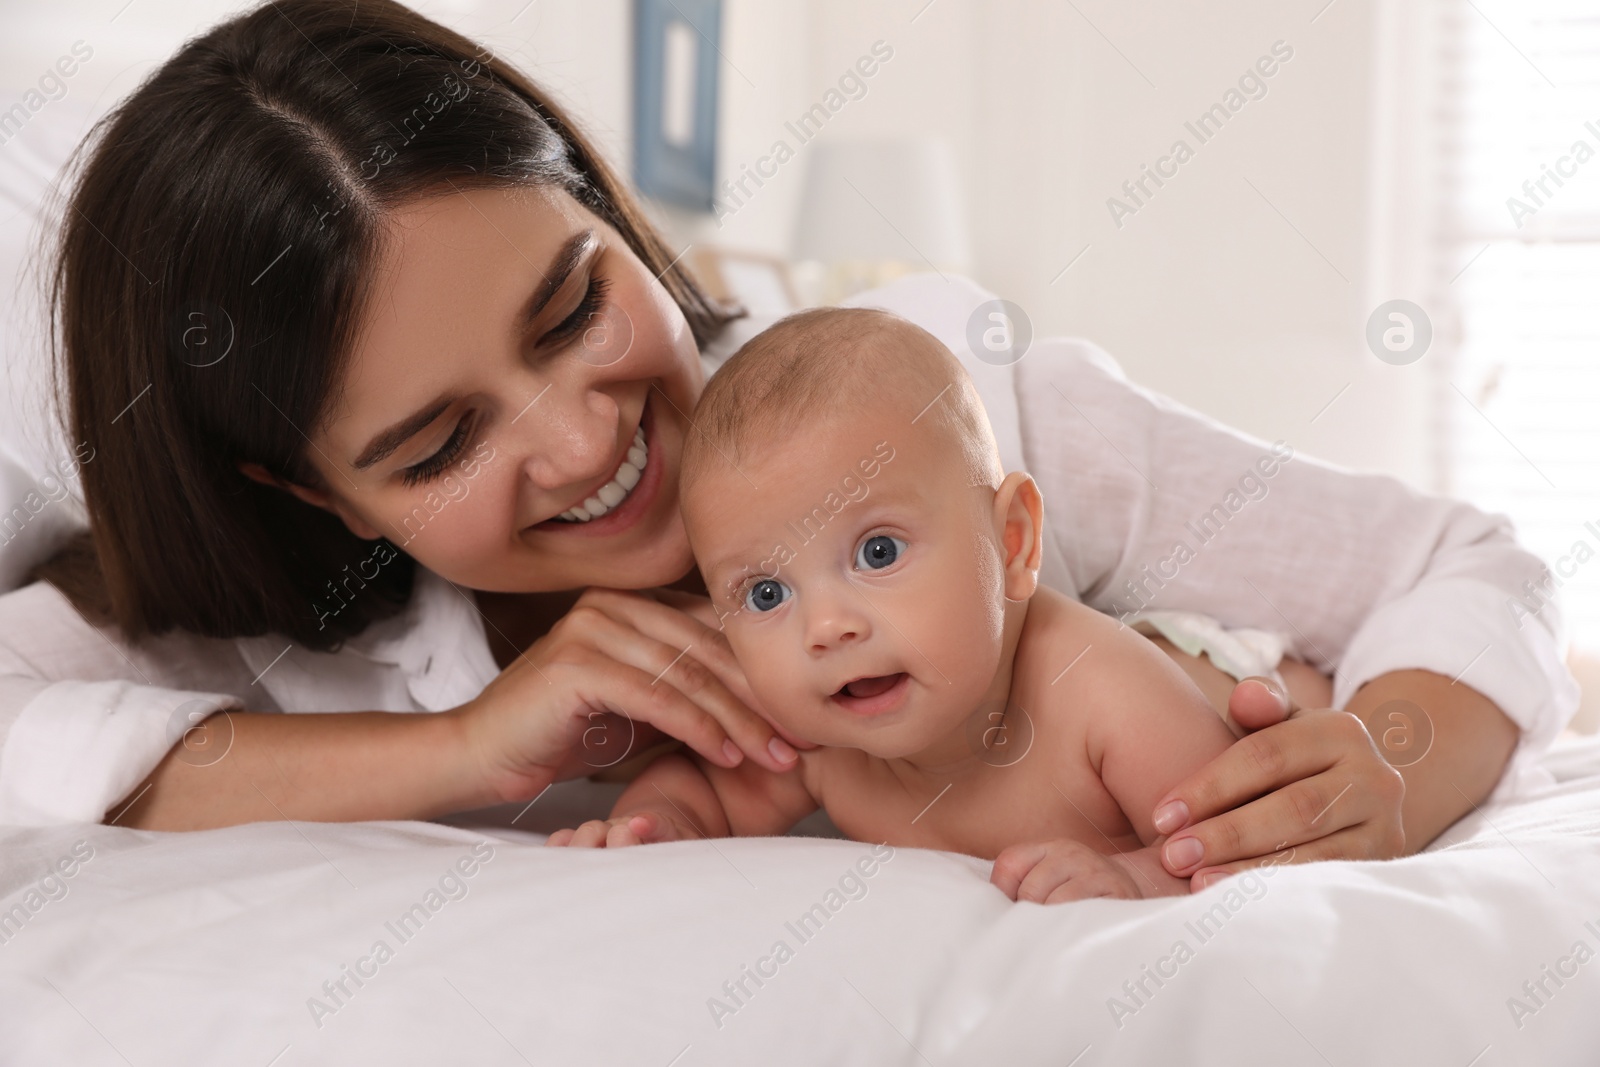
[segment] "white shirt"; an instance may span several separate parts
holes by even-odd
[[[1272,447],[1128,381],[1112,357],[1081,339],[1037,338],[1018,362],[998,367],[975,357],[967,341],[969,317],[991,296],[966,279],[913,275],[848,302],[893,309],[936,335],[967,365],[987,409],[1006,471],[1027,470],[1038,481],[1046,510],[1042,582],[1098,609],[1120,614],[1143,607],[1199,611],[1228,625],[1280,632],[1292,654],[1335,676],[1333,704],[1341,708],[1362,684],[1388,671],[1417,667],[1458,679],[1493,700],[1523,731],[1517,754],[1494,795],[1502,799],[1528,784],[1530,756],[1547,747],[1579,707],[1579,688],[1564,664],[1562,622],[1553,605],[1517,626],[1507,604],[1544,570],[1538,557],[1516,545],[1509,520],[1454,500],[1416,492],[1392,477],[1355,473],[1297,454],[1274,458]],[[135,647],[85,622],[54,588],[40,582],[0,597],[0,825],[98,821],[149,773],[201,712],[223,707],[286,712],[446,710],[470,700],[498,673],[470,592],[420,567],[408,610],[369,629],[333,654],[311,651],[278,636],[221,641],[177,632]],[[736,320],[703,355],[709,373],[768,321]],[[1129,582],[1143,583],[1143,600],[1129,592]]]

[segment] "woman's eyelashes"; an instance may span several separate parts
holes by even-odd
[[[438,477],[457,459],[465,448],[471,429],[469,416],[461,419],[452,433],[440,449],[425,460],[401,470],[401,482],[409,487]]]
[[[570,314],[543,336],[539,342],[541,346],[559,346],[567,343],[587,329],[605,308],[605,296],[610,284],[609,279],[591,278],[583,298]],[[402,469],[401,478],[404,485],[413,486],[440,476],[465,448],[470,433],[469,418],[464,418],[443,446],[430,457],[414,465]]]
[[[544,335],[539,344],[545,346],[559,346],[567,343],[586,330],[604,308],[606,294],[610,285],[609,279],[591,278],[582,300],[568,316]]]

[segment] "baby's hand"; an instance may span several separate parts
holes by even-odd
[[[1000,853],[994,863],[990,881],[1014,900],[1050,904],[1093,898],[1141,899],[1142,895],[1130,871],[1113,857],[1104,855],[1075,840],[1058,839],[1010,846]]]
[[[562,829],[551,834],[545,843],[549,846],[560,847],[617,848],[635,845],[687,839],[692,836],[683,832],[675,822],[654,811],[643,811],[604,820],[591,820],[574,829]]]

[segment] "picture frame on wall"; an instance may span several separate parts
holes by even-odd
[[[717,114],[718,110],[721,0],[634,0],[634,86],[633,175],[637,188],[645,195],[662,202],[696,211],[711,212],[714,206]]]

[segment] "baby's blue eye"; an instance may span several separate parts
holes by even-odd
[[[758,612],[770,611],[780,605],[790,593],[787,587],[776,579],[766,578],[753,583],[746,592],[745,605]]]
[[[893,564],[907,546],[906,541],[887,535],[875,535],[862,542],[858,550],[855,563],[858,568],[871,569],[881,569]]]

